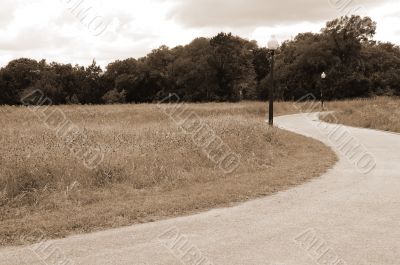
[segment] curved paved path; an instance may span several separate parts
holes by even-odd
[[[236,265],[307,265],[311,264],[362,265],[400,265],[400,135],[369,130],[346,127],[340,127],[365,146],[365,152],[369,152],[376,158],[376,167],[365,175],[343,151],[337,149],[338,145],[327,137],[326,131],[333,131],[338,125],[328,125],[319,123],[314,115],[299,114],[277,118],[277,124],[282,128],[318,139],[337,150],[340,159],[337,165],[325,175],[313,181],[285,192],[230,208],[213,210],[196,215],[73,237],[48,242],[48,250],[42,245],[20,248],[6,248],[0,250],[0,264],[5,265],[21,264],[34,265],[38,264],[99,265],[121,264],[132,265],[170,265],[174,264],[201,265],[217,264]],[[190,260],[187,250],[197,256],[196,263]]]

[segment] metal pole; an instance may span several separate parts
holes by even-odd
[[[326,91],[324,91],[326,83],[326,78],[327,76],[324,71],[321,75],[320,91],[321,101],[321,107],[323,112],[324,110],[324,100],[325,102],[324,96],[324,92]]]
[[[325,109],[325,103],[324,105],[325,101],[324,95],[325,83],[326,83],[325,78],[322,80],[321,89],[321,103],[322,111],[326,110]]]
[[[271,69],[271,84],[269,92],[269,125],[272,126],[274,125],[274,92],[275,88],[274,81],[274,65],[275,61],[274,58],[275,52],[276,51],[272,50],[272,54]]]

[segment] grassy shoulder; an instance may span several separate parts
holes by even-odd
[[[361,99],[346,101],[337,101],[328,103],[328,108],[337,112],[333,115],[321,116],[321,119],[327,122],[334,123],[338,123],[350,126],[396,132],[400,132],[400,98],[394,97],[379,97],[371,99]]]
[[[196,117],[210,128],[232,152],[240,157],[240,162],[233,172],[226,173],[193,141],[193,137],[172,121],[163,111],[172,112],[173,104],[162,111],[155,105],[77,106],[50,107],[50,110],[61,110],[91,141],[101,146],[105,153],[104,160],[96,169],[89,169],[71,153],[70,149],[28,109],[16,107],[1,107],[0,116],[1,125],[0,165],[0,245],[14,245],[24,243],[20,239],[38,228],[49,238],[58,238],[73,234],[124,226],[194,213],[217,207],[221,207],[272,194],[303,183],[324,173],[336,162],[336,155],[320,142],[278,129],[270,129],[264,121],[266,104],[252,102],[233,104],[190,104],[185,106],[185,112],[195,114],[186,116],[188,121]],[[291,106],[278,104],[278,113],[284,114],[296,112]]]

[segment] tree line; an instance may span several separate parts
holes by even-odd
[[[156,102],[174,93],[187,102],[233,101],[246,100],[267,100],[270,85],[271,53],[268,49],[258,46],[257,41],[251,41],[226,33],[221,33],[212,38],[197,38],[187,45],[173,48],[162,46],[142,58],[137,59],[131,58],[110,63],[104,71],[95,61],[88,67],[68,64],[50,63],[24,58],[13,60],[0,70],[0,104],[20,105],[20,99],[39,88],[54,104],[95,104]],[[380,95],[400,95],[400,47],[391,43],[382,43],[373,40],[377,25],[370,17],[346,16],[328,22],[319,33],[301,33],[291,40],[285,41],[276,53],[275,76],[277,98],[281,100],[296,100],[309,93],[320,95],[320,89],[324,88],[326,99],[339,99]],[[327,73],[327,79],[321,80],[321,72]]]

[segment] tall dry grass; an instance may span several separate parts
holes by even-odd
[[[322,117],[323,120],[328,122],[335,123],[337,122],[346,125],[357,127],[383,130],[385,131],[400,132],[400,98],[394,97],[377,97],[370,99],[361,99],[329,102],[328,105],[329,109],[336,111],[335,115]]]
[[[1,125],[0,164],[0,245],[20,243],[19,238],[36,228],[42,229],[49,238],[148,221],[195,212],[269,194],[303,182],[319,175],[329,168],[335,161],[335,155],[321,143],[277,129],[271,129],[264,123],[266,103],[247,102],[236,104],[189,104],[187,111],[196,113],[241,159],[239,167],[232,174],[224,174],[194,143],[190,135],[186,134],[154,105],[74,106],[50,107],[61,109],[71,121],[85,132],[91,142],[99,144],[105,151],[105,159],[98,168],[91,170],[85,167],[56,136],[54,132],[46,128],[38,118],[25,107],[1,107],[0,116]],[[292,105],[277,103],[277,112],[283,114],[296,112]]]

